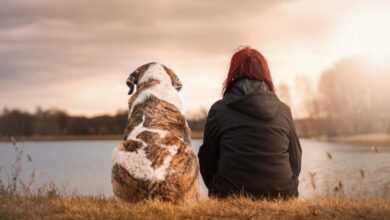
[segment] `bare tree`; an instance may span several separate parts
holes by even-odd
[[[290,87],[289,85],[285,83],[282,83],[278,85],[276,91],[278,95],[279,98],[288,105],[291,106],[292,102],[291,101],[291,92]]]
[[[324,113],[324,117],[332,121],[334,132],[329,132],[336,134],[350,134],[385,131],[387,122],[389,119],[389,105],[387,101],[390,97],[388,86],[390,83],[389,78],[386,73],[386,69],[382,69],[377,66],[372,64],[362,57],[356,57],[342,60],[336,63],[328,70],[324,71],[320,79],[318,88],[319,94],[318,98],[321,111]]]

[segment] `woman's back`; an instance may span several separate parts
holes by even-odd
[[[202,175],[209,189],[210,194],[223,197],[233,194],[246,193],[258,197],[275,197],[279,194],[284,197],[292,196],[297,194],[298,177],[300,169],[301,148],[295,134],[290,108],[280,101],[275,94],[264,81],[242,79],[235,82],[227,92],[222,100],[215,103],[210,110],[206,125],[204,144],[200,147],[199,156]]]

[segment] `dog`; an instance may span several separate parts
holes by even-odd
[[[124,135],[124,140],[114,149],[112,157],[113,163],[111,180],[115,196],[125,201],[136,202],[146,199],[155,198],[174,203],[190,202],[198,200],[198,179],[199,167],[197,159],[191,148],[191,132],[182,113],[182,105],[178,92],[182,87],[180,80],[172,70],[161,64],[153,62],[141,66],[131,73],[126,82],[129,89],[129,95],[134,94],[129,98],[129,106],[128,120]],[[135,88],[137,92],[133,94]]]

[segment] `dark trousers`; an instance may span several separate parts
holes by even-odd
[[[276,191],[272,190],[252,192],[248,191],[244,187],[240,190],[230,188],[215,180],[210,183],[209,190],[209,197],[223,199],[229,197],[243,196],[255,199],[266,200],[279,200],[277,199],[285,200],[298,198],[299,194],[298,190],[299,180],[297,179],[293,179],[288,189],[284,191]]]

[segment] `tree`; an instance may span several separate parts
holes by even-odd
[[[336,63],[330,68],[324,71],[320,77],[318,90],[320,94],[318,98],[321,110],[325,118],[328,118],[333,123],[334,132],[329,132],[337,134],[349,134],[364,133],[378,131],[385,131],[386,123],[389,119],[388,113],[390,109],[386,101],[390,98],[388,86],[390,82],[389,78],[386,73],[386,69],[381,69],[369,62],[362,57],[355,57],[344,59]]]
[[[289,85],[285,83],[282,83],[278,85],[276,91],[280,99],[288,105],[291,106],[292,102],[291,101],[291,92],[290,87]]]

